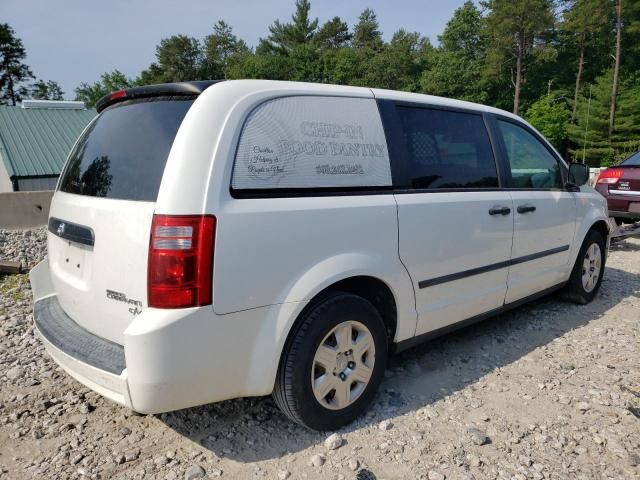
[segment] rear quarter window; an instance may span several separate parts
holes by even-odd
[[[193,102],[193,98],[175,97],[156,97],[154,98],[118,103],[104,110],[89,126],[78,141],[71,153],[61,176],[59,191],[88,196],[141,201],[156,201],[161,180],[169,153],[179,127]]]
[[[481,114],[442,110],[423,107],[397,106],[397,112],[400,128],[396,130],[400,134],[395,138],[401,155],[397,156],[404,162],[407,184],[403,188],[414,189],[462,189],[493,188],[498,187],[498,174],[490,140]]]
[[[389,157],[384,132],[375,100],[371,99],[335,97],[295,96],[270,100],[256,107],[249,115],[243,127],[236,152],[231,185],[234,191],[247,190],[387,187],[392,185]]]

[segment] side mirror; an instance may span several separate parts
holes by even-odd
[[[589,178],[589,166],[585,164],[579,163],[571,163],[569,166],[569,181],[572,185],[576,186],[580,186],[584,185],[588,182]]]

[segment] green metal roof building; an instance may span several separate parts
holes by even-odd
[[[0,106],[0,192],[39,190],[53,190],[69,152],[81,132],[97,114],[94,109],[86,109],[83,102],[30,100],[24,100],[21,106]]]

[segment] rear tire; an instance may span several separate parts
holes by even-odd
[[[605,240],[599,232],[591,229],[588,233],[581,247],[569,280],[563,292],[563,297],[578,304],[586,304],[592,301],[600,289],[605,267],[605,255],[606,247]]]
[[[305,312],[286,345],[280,364],[273,396],[275,402],[285,415],[300,424],[314,430],[334,430],[355,420],[370,404],[382,379],[387,359],[387,339],[384,323],[377,309],[364,298],[348,293],[335,292],[327,295]]]

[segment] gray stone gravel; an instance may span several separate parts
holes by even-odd
[[[310,432],[282,417],[269,398],[234,400],[162,415],[140,416],[109,402],[72,379],[45,354],[33,331],[30,292],[26,275],[0,276],[0,479],[121,479],[244,478],[339,479],[371,478],[384,479],[640,479],[640,240],[626,240],[613,247],[601,292],[593,303],[581,307],[551,297],[436,340],[392,358],[379,393],[369,413],[340,431],[340,448],[331,449],[338,441],[326,442],[330,434]],[[44,229],[21,232],[0,231],[0,258],[36,263],[45,254]]]
[[[27,268],[34,266],[44,258],[46,254],[46,227],[24,230],[8,230],[0,229],[0,260],[19,261]]]

